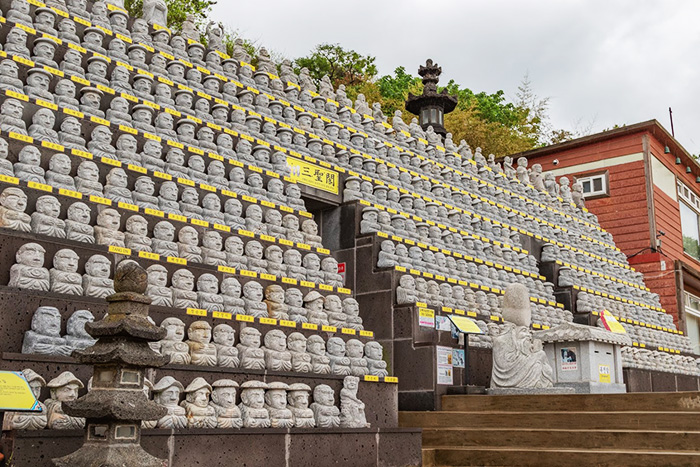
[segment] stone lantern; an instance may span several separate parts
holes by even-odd
[[[148,343],[162,339],[166,331],[148,321],[148,312],[151,299],[144,295],[147,285],[147,272],[133,260],[124,260],[117,266],[114,283],[115,294],[105,297],[109,303],[107,314],[102,320],[86,324],[86,331],[98,341],[86,350],[75,351],[73,355],[82,363],[94,365],[92,389],[84,396],[72,402],[63,402],[63,409],[67,415],[86,418],[86,431],[84,444],[79,450],[52,462],[59,467],[99,466],[103,467],[122,466],[163,467],[168,465],[167,461],[148,454],[140,445],[141,421],[158,419],[165,415],[166,409],[149,400],[143,389],[145,368],[159,368],[167,363],[168,358],[158,354],[149,347]]]
[[[420,66],[418,72],[422,79],[424,87],[422,95],[416,96],[410,93],[406,102],[406,109],[410,112],[419,116],[419,122],[423,130],[427,130],[428,127],[432,126],[434,131],[444,137],[447,132],[444,127],[444,115],[453,111],[457,104],[458,100],[457,96],[448,95],[445,88],[440,92],[437,91],[437,85],[442,69],[430,59],[428,59],[425,66]]]

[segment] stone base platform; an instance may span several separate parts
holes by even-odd
[[[576,394],[600,394],[623,393],[628,392],[625,384],[590,382],[572,382],[568,383],[565,383],[565,387],[573,388]]]
[[[170,460],[170,467],[190,466],[225,467],[236,465],[244,465],[248,467],[323,467],[327,466],[358,467],[381,466],[388,467],[421,466],[421,429],[403,428],[361,429],[249,429],[239,430],[217,429],[181,430],[143,430],[142,443],[145,450],[158,457]],[[43,431],[4,432],[2,442],[6,459],[12,459],[7,467],[47,467],[52,465],[51,459],[65,455],[77,449],[83,443],[83,432],[72,430],[41,430]]]
[[[632,368],[623,368],[623,375],[628,392],[669,392],[696,391],[700,390],[700,377],[689,375],[676,374],[658,371]]]
[[[573,394],[577,391],[572,387],[553,387],[551,388],[490,388],[486,389],[487,395],[541,395],[564,394]]]

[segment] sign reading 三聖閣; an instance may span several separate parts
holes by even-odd
[[[41,411],[40,405],[35,398],[33,393],[29,385],[22,372],[4,371],[0,371],[0,411],[8,410],[17,411]]]
[[[313,164],[308,163],[299,159],[288,157],[287,163],[291,170],[290,177],[297,182],[308,186],[335,194],[339,194],[339,173],[335,171],[323,168]]]

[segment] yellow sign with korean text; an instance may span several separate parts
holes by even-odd
[[[291,171],[290,178],[297,182],[307,186],[335,194],[339,194],[339,173],[333,170],[326,169],[299,159],[288,157],[287,163]]]
[[[464,316],[459,316],[451,315],[448,317],[457,328],[459,332],[467,334],[483,334],[482,330],[478,326],[473,320]]]
[[[33,393],[29,385],[22,372],[6,371],[0,371],[0,410],[25,411],[41,411],[40,405],[35,398]]]

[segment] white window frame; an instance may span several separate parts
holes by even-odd
[[[700,297],[697,296],[685,290],[683,291],[685,299],[685,305],[684,309],[686,313],[693,315],[700,318],[700,308],[695,308],[692,303],[694,299],[698,303],[700,307]]]
[[[587,193],[584,190],[583,195],[584,198],[589,198],[605,196],[609,196],[609,186],[608,171],[600,173],[594,174],[578,177],[576,177],[576,182],[580,183],[583,187],[584,182],[590,182],[591,191]],[[602,189],[597,191],[593,191],[593,182],[596,178],[601,180]]]
[[[678,188],[678,197],[688,205],[692,209],[697,213],[700,214],[700,196],[696,195],[686,184],[678,180],[677,184]]]

